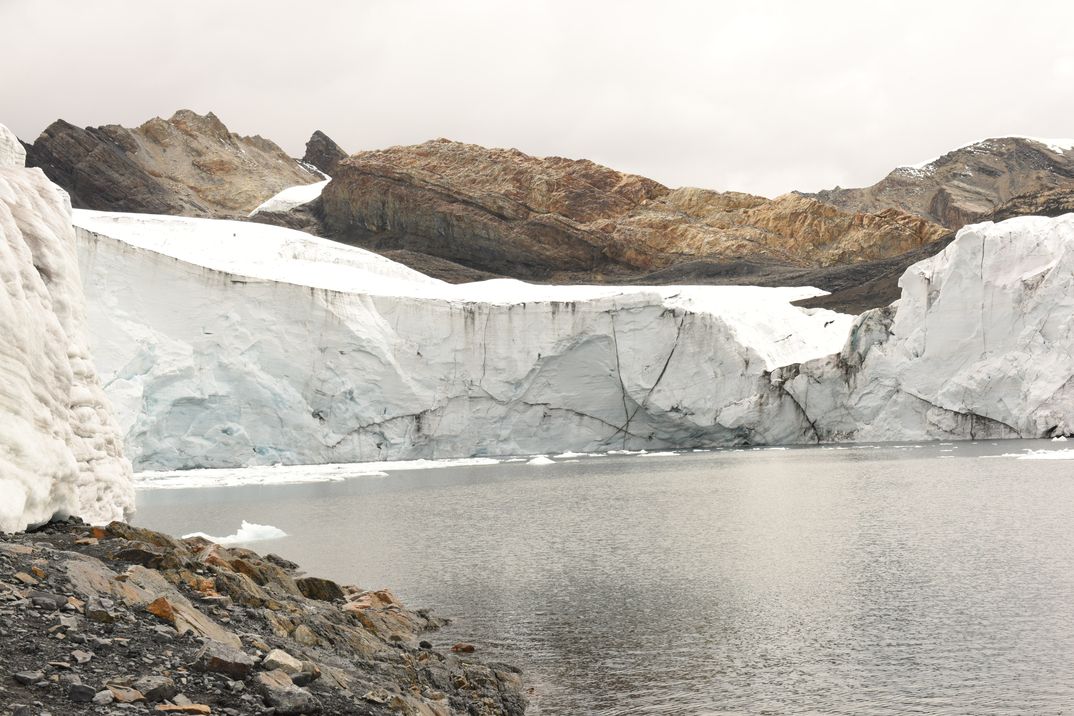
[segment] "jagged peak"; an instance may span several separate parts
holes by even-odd
[[[211,110],[204,115],[188,109],[179,109],[166,122],[184,131],[202,133],[222,138],[230,137],[231,133],[227,127]]]
[[[306,145],[302,163],[314,167],[324,175],[331,175],[340,161],[347,158],[348,154],[333,140],[325,133],[319,129],[314,131]]]

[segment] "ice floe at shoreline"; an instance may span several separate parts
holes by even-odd
[[[215,537],[202,532],[196,532],[183,535],[183,539],[200,537],[221,545],[239,544],[283,538],[287,536],[286,532],[274,526],[253,523],[243,520],[239,529],[235,534],[223,537]]]
[[[248,485],[282,485],[321,482],[332,482],[360,478],[382,478],[388,476],[388,471],[404,471],[451,467],[495,465],[502,461],[489,458],[429,460],[425,459],[405,461],[281,466],[256,466],[241,468],[221,468],[166,471],[151,471],[135,473],[135,487],[140,490],[155,489],[177,489],[215,487],[232,487]]]

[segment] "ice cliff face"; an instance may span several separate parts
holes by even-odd
[[[0,495],[0,531],[15,531],[58,515],[78,515],[97,523],[121,518],[133,508],[130,465],[123,456],[121,441],[86,347],[82,294],[68,197],[39,171],[24,168],[24,149],[7,129],[0,126],[0,336]]]
[[[656,288],[547,287],[502,280],[453,287],[367,252],[278,227],[236,222],[75,212],[96,359],[124,430],[130,457],[140,469],[392,459],[743,443],[792,443],[810,440],[810,424],[768,379],[767,370],[838,351],[852,322],[851,316],[792,307],[788,301],[818,293],[813,289],[769,289],[748,287]],[[769,403],[770,422],[762,425],[753,418]]]
[[[1043,436],[1072,432],[1074,420],[1074,218],[1026,218],[965,228],[947,250],[905,272],[899,304],[854,317],[789,305],[816,290],[743,287],[658,287],[537,286],[507,279],[451,286],[368,252],[278,227],[236,222],[75,211],[75,219],[96,360],[116,409],[132,460],[141,469],[332,462],[640,448],[809,443],[818,441]]]
[[[1041,437],[1074,433],[1074,213],[1057,218],[1025,217],[965,227],[945,251],[908,269],[901,279],[902,297],[895,307],[866,312],[857,321],[841,354],[775,372],[774,379],[807,413],[819,439],[895,440],[941,438]]]

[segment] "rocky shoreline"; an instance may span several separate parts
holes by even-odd
[[[22,533],[0,535],[0,713],[19,716],[150,713],[193,714],[275,714],[523,714],[527,703],[520,671],[508,665],[482,662],[465,643],[439,651],[421,637],[444,623],[422,610],[408,610],[389,591],[368,591],[301,574],[293,562],[239,548],[226,548],[200,538],[182,540],[119,522],[93,528],[74,518]]]

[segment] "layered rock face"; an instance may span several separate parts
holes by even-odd
[[[302,160],[304,163],[315,167],[326,175],[331,176],[339,162],[348,157],[347,153],[321,130],[316,130],[312,135],[305,148],[305,153]]]
[[[61,120],[50,125],[30,148],[27,163],[40,168],[56,183],[68,190],[75,207],[117,211],[239,218],[244,216],[268,198],[287,187],[321,181],[321,176],[285,154],[276,144],[259,136],[243,137],[229,131],[212,112],[204,116],[182,109],[167,120],[155,118],[132,130],[115,125],[81,129]]]
[[[1019,216],[1038,216],[1055,217],[1074,212],[1074,182],[1068,186],[1016,196],[995,209],[991,218],[995,222]]]
[[[816,294],[817,290],[743,287],[641,288],[535,286],[507,279],[465,286],[446,285],[364,251],[277,227],[232,222],[79,213],[76,218],[96,356],[123,427],[130,456],[139,468],[159,469],[540,453],[548,451],[800,442],[810,439],[810,427],[788,400],[764,424],[754,419],[763,403],[781,398],[764,373],[777,367],[836,352],[843,343],[852,317],[792,307],[788,301]]]
[[[812,196],[821,201],[850,212],[876,212],[894,208],[923,217],[952,229],[991,218],[998,207],[1020,195],[1032,196],[1060,187],[1074,190],[1074,141],[1008,137],[989,139],[954,150],[932,161],[915,166],[897,168],[876,184],[862,188],[824,190]]]
[[[758,258],[802,267],[887,257],[930,243],[945,233],[940,226],[894,210],[869,215],[843,212],[809,198],[789,194],[774,200],[744,194],[688,189],[671,190],[647,178],[624,174],[587,161],[533,157],[517,152],[439,140],[415,146],[360,153],[340,162],[320,198],[318,211],[328,236],[381,251],[404,250],[432,255],[476,269],[521,278],[551,278],[574,272],[592,275],[634,273],[663,267],[689,259]]]
[[[78,515],[97,523],[122,517],[134,508],[130,465],[123,456],[121,440],[86,345],[83,299],[68,197],[39,171],[23,167],[23,148],[7,129],[0,126],[0,317],[0,475],[0,531],[20,530],[58,515]]]
[[[775,372],[773,378],[807,414],[819,440],[870,440],[960,438],[1045,437],[1074,434],[1074,224],[1074,214],[1058,218],[1026,217],[965,227],[945,251],[910,268],[901,278],[902,298],[895,306],[866,313],[859,317],[840,355]]]

